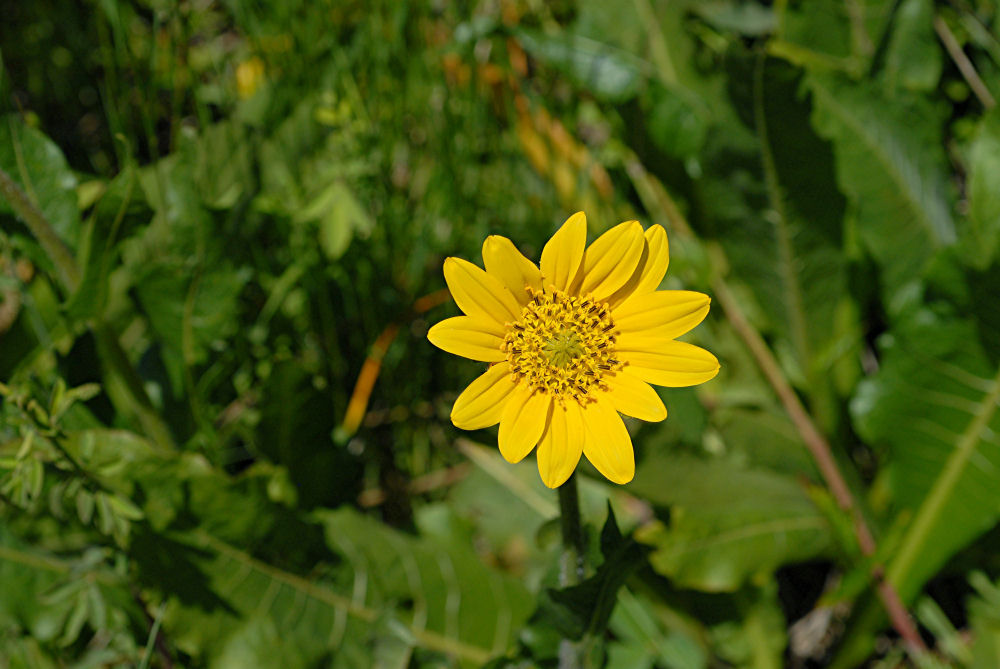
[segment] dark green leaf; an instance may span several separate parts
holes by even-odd
[[[547,598],[543,598],[532,620],[537,625],[552,625],[564,635],[570,638],[579,640],[585,635],[603,635],[617,600],[618,592],[631,572],[644,561],[647,549],[630,537],[626,539],[622,536],[609,502],[607,520],[601,532],[600,545],[604,560],[594,575],[575,585],[559,589],[548,589]]]
[[[839,184],[849,200],[857,234],[883,269],[886,287],[892,291],[921,273],[935,250],[954,243],[956,234],[951,212],[952,204],[945,171],[947,163],[942,149],[940,111],[921,101],[904,102],[900,99],[888,98],[874,86],[862,85],[836,77],[812,75],[805,81],[812,94],[813,122],[817,130],[833,144]]]

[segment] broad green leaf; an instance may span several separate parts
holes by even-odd
[[[784,11],[778,16],[778,35],[785,54],[793,55],[798,64],[813,68],[829,69],[833,67],[855,73],[861,73],[875,54],[892,15],[894,4],[892,0],[812,0],[808,2],[783,4]]]
[[[764,470],[744,470],[724,460],[705,461],[686,456],[660,457],[644,460],[630,488],[655,505],[671,508],[669,526],[657,522],[637,530],[637,539],[652,546],[654,551],[650,559],[654,568],[680,586],[712,592],[734,592],[749,580],[766,577],[781,565],[813,558],[825,554],[830,548],[830,530],[825,517],[815,506],[799,481]]]
[[[552,35],[519,29],[515,33],[525,50],[535,58],[563,72],[578,85],[587,89],[600,99],[610,102],[622,102],[635,96],[639,85],[639,70],[634,58],[609,46],[582,36],[566,33]]]
[[[446,548],[431,541],[410,538],[371,519],[345,509],[339,511],[319,514],[318,518],[326,529],[328,542],[350,564],[352,591],[357,595],[360,584],[367,584],[367,595],[360,604],[379,610],[393,600],[411,599],[413,603],[409,625],[421,646],[430,647],[422,638],[435,639],[436,650],[445,651],[441,644],[454,644],[463,657],[490,656],[505,652],[530,612],[531,597],[519,581],[496,572],[482,564],[471,550],[452,546]]]
[[[762,207],[747,193],[744,211],[718,212],[725,226],[722,242],[739,278],[751,286],[758,305],[767,319],[762,328],[780,335],[775,347],[791,379],[809,394],[813,411],[821,415],[835,412],[829,407],[835,368],[851,363],[851,353],[857,349],[860,329],[851,321],[843,243],[844,197],[835,188],[833,155],[830,144],[818,137],[809,122],[811,108],[799,93],[801,74],[783,62],[749,55],[730,58],[731,96],[749,130],[755,133],[758,153],[751,158],[760,165],[761,175],[758,197],[766,204]],[[715,188],[733,187],[724,182]]]
[[[39,209],[63,241],[71,247],[75,247],[80,233],[80,215],[77,204],[76,186],[77,180],[59,147],[40,131],[25,125],[17,114],[0,115],[0,167],[20,186],[27,196]],[[4,198],[0,196],[0,214],[12,215],[12,209]]]
[[[962,250],[970,265],[982,270],[990,265],[1000,245],[1000,111],[995,110],[984,117],[980,123],[978,132],[972,146],[969,158],[968,193],[969,207],[969,217],[963,228]]]
[[[887,570],[887,574],[906,602],[913,599],[925,583],[958,551],[1000,520],[1000,444],[995,436],[1000,432],[1000,370],[985,357],[970,323],[936,318],[928,311],[918,311],[908,327],[884,336],[880,341],[881,359],[879,372],[862,383],[850,406],[857,431],[870,444],[890,448],[889,470],[894,498],[898,508],[914,515]]]
[[[268,645],[250,646],[229,640],[232,634],[242,634],[239,619],[257,619],[251,624],[275,632],[281,648],[293,648],[302,666],[313,666],[317,660],[358,639],[377,644],[386,632],[380,620],[387,616],[397,617],[416,647],[458,658],[464,665],[479,664],[507,650],[530,611],[531,598],[521,584],[484,566],[470,549],[439,545],[430,540],[410,537],[346,508],[335,512],[318,512],[317,519],[324,526],[330,546],[340,555],[340,567],[326,567],[308,577],[285,571],[200,531],[185,539],[193,544],[196,567],[206,576],[208,591],[218,594],[223,604],[209,611],[198,611],[175,600],[168,614],[169,629],[180,647],[197,656],[208,656],[210,667],[226,666],[230,646],[247,668],[272,666],[273,654]]]
[[[882,268],[889,295],[905,282],[920,274],[935,251],[954,242],[956,238],[946,172],[947,161],[941,147],[940,111],[922,102],[904,103],[900,98],[888,98],[872,85],[861,85],[838,77],[811,75],[805,80],[813,103],[813,122],[818,132],[833,144],[836,161],[838,183],[850,202],[851,214],[857,234]]]
[[[936,87],[940,78],[942,69],[942,50],[933,27],[934,13],[934,4],[932,0],[903,0],[897,9],[886,55],[883,77],[891,88],[900,87],[915,91],[926,92]]]

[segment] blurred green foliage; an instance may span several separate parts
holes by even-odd
[[[0,168],[26,199],[0,198],[0,667],[557,667],[560,638],[578,639],[594,666],[681,669],[712,667],[999,666],[1000,656],[1000,121],[1000,15],[993,1],[882,0],[553,2],[334,1],[280,3],[42,0],[5,4],[0,29]],[[562,219],[586,209],[594,234],[630,217],[667,227],[673,258],[665,286],[736,295],[692,335],[723,361],[719,378],[697,389],[663,391],[671,417],[660,425],[631,424],[638,466],[634,483],[614,488],[583,465],[583,501],[593,566],[584,584],[559,591],[557,505],[530,462],[512,466],[450,426],[450,402],[479,370],[428,345],[427,325],[457,312],[442,292],[441,260],[451,254],[475,260],[486,234],[505,234],[532,258]],[[757,332],[829,444],[879,548],[867,557],[746,337]],[[911,656],[878,603],[872,571],[883,574],[915,616],[930,652]]]

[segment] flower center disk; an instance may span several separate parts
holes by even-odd
[[[602,387],[601,380],[604,374],[618,370],[623,365],[614,358],[615,328],[607,305],[585,297],[570,296],[561,290],[550,292],[529,291],[532,298],[523,309],[519,320],[511,324],[503,346],[517,381],[523,380],[536,390],[550,394],[560,401],[571,398],[583,403],[592,389]]]

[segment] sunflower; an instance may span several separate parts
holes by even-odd
[[[448,257],[444,264],[444,279],[463,314],[437,323],[427,332],[431,343],[448,352],[491,365],[458,396],[450,420],[460,429],[473,430],[499,424],[499,451],[508,462],[518,463],[536,447],[539,473],[546,486],[556,488],[567,480],[583,455],[608,479],[621,485],[633,479],[635,467],[632,443],[620,414],[654,422],[666,419],[668,410],[650,384],[672,387],[692,386],[713,378],[721,367],[710,351],[674,339],[702,322],[709,310],[710,298],[702,293],[679,290],[657,290],[670,261],[665,230],[656,224],[644,232],[637,220],[620,223],[586,247],[587,224],[584,212],[572,215],[544,246],[539,267],[522,255],[507,237],[489,236],[482,247],[485,270],[461,258]]]

